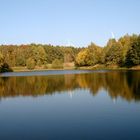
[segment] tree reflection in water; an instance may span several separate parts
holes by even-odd
[[[12,97],[21,96],[30,96],[51,95],[57,93],[55,92],[62,93],[64,92],[62,91],[72,91],[78,88],[83,89],[89,89],[92,94],[94,95],[99,94],[102,89],[106,91],[112,99],[114,99],[118,97],[122,97],[128,101],[133,101],[131,100],[139,101],[140,99],[140,72],[138,71],[133,72],[131,71],[123,72],[113,71],[115,72],[97,73],[78,74],[58,75],[41,76],[21,77],[8,77],[10,78],[2,77],[0,79],[0,98]]]

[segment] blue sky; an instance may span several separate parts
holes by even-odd
[[[104,46],[109,38],[111,38],[111,32],[114,32],[116,39],[127,33],[131,34],[134,33],[140,34],[140,0],[0,0],[0,44],[19,44],[38,43],[60,45],[67,45],[68,43],[72,44],[76,46],[87,46],[91,42],[95,42],[96,44]]]

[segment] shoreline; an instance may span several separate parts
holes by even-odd
[[[140,70],[140,66],[136,67],[129,68],[121,67],[114,68],[110,67],[99,67],[89,66],[85,66],[83,67],[79,67],[65,68],[51,69],[53,68],[49,69],[35,69],[31,70],[27,69],[24,67],[20,67],[20,69],[17,69],[13,68],[13,72],[32,72],[47,71],[58,71],[62,70],[60,71],[65,70]]]
[[[64,64],[63,67],[57,68],[52,68],[51,64],[48,64],[48,67],[46,67],[43,65],[39,67],[40,66],[38,66],[33,69],[29,69],[25,66],[19,67],[21,66],[17,67],[13,67],[9,68],[13,70],[10,72],[39,72],[43,71],[41,72],[48,71],[58,71],[62,70],[60,71],[65,70],[96,70],[94,71],[99,70],[120,70],[118,71],[129,70],[127,71],[132,70],[140,70],[140,65],[134,66],[129,68],[125,67],[120,67],[117,65],[111,65],[97,64],[93,66],[79,66],[79,67],[74,65],[74,63],[69,63],[68,65]],[[8,71],[6,72],[7,71],[3,72],[0,73],[8,73]]]

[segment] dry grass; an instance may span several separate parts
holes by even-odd
[[[136,70],[140,70],[140,65],[136,66],[135,66],[130,69]]]
[[[27,67],[12,67],[12,70],[16,72],[20,72],[21,70],[21,72],[26,71],[35,71],[48,70],[54,70],[54,68],[52,68],[52,64],[48,64],[40,66],[35,66],[35,69],[31,70],[27,69]],[[64,63],[63,66],[65,66],[61,69],[75,69],[75,66],[73,62],[71,63]],[[56,69],[55,68],[55,70],[56,70]]]

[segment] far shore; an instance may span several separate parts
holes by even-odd
[[[103,65],[100,65],[96,66],[90,66],[76,67],[75,66],[71,67],[57,68],[53,69],[55,68],[41,68],[43,67],[38,68],[40,67],[33,69],[30,70],[25,67],[12,67],[13,72],[27,72],[42,71],[48,71],[52,70],[50,71],[59,70],[140,70],[140,65],[138,66],[133,67],[129,68],[124,67],[110,66],[107,67]]]

